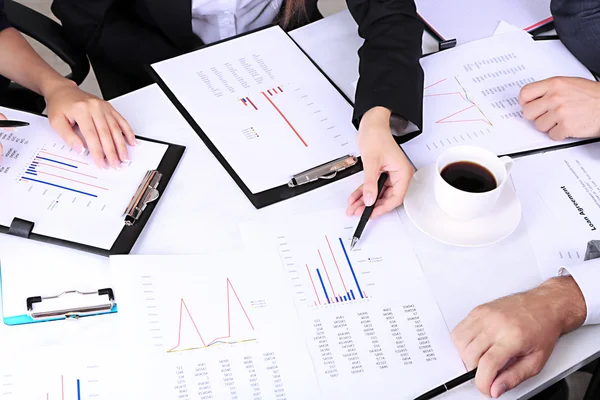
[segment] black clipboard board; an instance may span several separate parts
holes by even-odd
[[[357,163],[353,166],[337,173],[332,179],[320,179],[314,182],[294,187],[283,185],[257,193],[252,193],[243,181],[195,120],[153,68],[149,65],[147,68],[151,76],[169,99],[225,169],[233,179],[255,208],[259,209],[322,187],[330,183],[338,181],[356,173],[362,171],[362,163],[359,156]],[[311,58],[307,54],[295,41],[290,35],[286,33],[287,36],[327,80],[349,104],[354,105],[351,101]],[[278,25],[271,24],[266,26],[219,41],[198,48],[192,51],[196,51],[214,46],[267,29],[271,28]],[[296,171],[299,173],[303,171]]]
[[[160,195],[155,201],[147,203],[146,208],[132,226],[124,226],[121,232],[111,248],[109,250],[75,242],[34,233],[31,231],[35,224],[35,221],[26,221],[14,218],[12,228],[0,225],[0,234],[9,234],[26,239],[62,246],[107,257],[111,255],[129,254],[150,218],[154,209],[157,205],[185,151],[185,146],[177,145],[151,139],[135,136],[143,141],[164,144],[168,147],[157,169],[162,173],[162,178],[159,185]],[[15,222],[23,226],[14,227]],[[42,115],[29,113],[29,114],[46,117]],[[27,112],[21,110],[16,111]]]

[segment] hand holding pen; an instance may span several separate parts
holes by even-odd
[[[381,194],[385,183],[389,176],[385,171],[380,176],[378,180],[377,192],[377,196],[373,205],[366,207],[361,217],[358,225],[351,241],[350,250],[352,250],[357,243],[361,236],[372,214],[375,207],[375,203]]]
[[[11,129],[19,127],[24,127],[29,125],[29,123],[22,121],[7,120],[5,116],[4,115],[0,113],[0,129]],[[0,161],[1,163],[3,148],[2,143],[0,143]]]

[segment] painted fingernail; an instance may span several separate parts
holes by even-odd
[[[372,193],[366,193],[364,196],[364,202],[367,207],[369,207],[373,205],[375,201],[374,202],[374,197]]]
[[[85,153],[85,149],[78,143],[74,143],[73,147],[72,147],[74,151],[81,155],[83,155]]]

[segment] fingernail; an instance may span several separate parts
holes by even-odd
[[[72,147],[74,151],[81,155],[83,155],[85,151],[85,149],[78,143],[74,143],[73,147]]]
[[[372,193],[366,193],[364,196],[364,201],[365,205],[369,207],[373,205],[375,202],[374,197]]]
[[[495,398],[499,398],[501,396],[505,393],[507,389],[506,384],[502,383],[504,384],[501,384],[497,393],[496,394]]]

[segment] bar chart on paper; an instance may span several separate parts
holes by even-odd
[[[153,65],[157,73],[244,183],[254,194],[286,184],[294,174],[349,154],[357,155],[356,130],[352,123],[352,106],[311,62],[285,32],[277,26],[248,35]]]
[[[1,110],[16,119],[28,120],[31,125],[14,131],[0,130],[0,142],[4,148],[0,168],[0,185],[14,200],[0,208],[0,225],[9,226],[15,217],[34,222],[34,233],[110,250],[123,227],[123,212],[147,170],[157,168],[167,149],[166,145],[139,140],[141,145],[127,148],[130,161],[121,163],[121,171],[98,168],[88,150],[80,154],[58,138],[51,129],[47,119],[11,110]],[[89,224],[80,224],[83,219]],[[86,229],[91,224],[95,229]]]
[[[241,227],[247,247],[277,245],[282,270],[288,281],[288,290],[296,305],[304,330],[305,339],[325,398],[388,398],[390,393],[402,393],[403,398],[413,398],[428,385],[417,378],[422,370],[442,382],[454,373],[459,375],[464,372],[436,303],[430,292],[422,272],[397,215],[387,215],[370,222],[357,247],[350,251],[349,246],[358,219],[346,217],[343,209],[326,212],[302,215],[269,224],[251,224]]]
[[[107,375],[106,360],[101,356],[84,356],[80,357],[66,356],[57,349],[47,350],[48,349],[29,354],[30,362],[24,361],[21,354],[11,361],[11,356],[3,358],[3,364],[0,368],[0,398],[8,400],[66,400],[111,399],[112,381]]]
[[[315,307],[357,301],[361,301],[369,299],[368,291],[375,286],[371,272],[372,264],[382,262],[383,258],[377,255],[356,257],[359,251],[350,253],[347,246],[353,233],[354,226],[346,226],[342,235],[324,235],[310,244],[315,245],[304,254],[309,256],[304,261],[298,260],[298,248],[294,242],[290,243],[289,236],[278,236],[278,242],[280,255],[297,290],[297,301]]]
[[[45,146],[37,152],[20,177],[18,181],[30,184],[39,184],[43,189],[54,188],[71,193],[74,195],[79,195],[86,196],[90,198],[96,198],[100,197],[110,189],[99,184],[99,170],[93,165],[89,159],[85,160],[80,156],[75,153],[65,145],[53,144],[54,149],[51,150]]]
[[[291,375],[295,367],[310,371],[310,357],[302,352],[302,337],[294,327],[297,322],[291,301],[287,303],[272,292],[281,290],[278,285],[261,266],[255,268],[249,259],[236,255],[216,255],[203,257],[117,257],[111,260],[111,267],[115,273],[117,287],[124,285],[119,300],[120,312],[123,317],[123,338],[128,347],[153,361],[148,363],[150,368],[141,374],[141,381],[156,381],[148,390],[157,398],[213,398],[266,399],[301,398],[302,393],[312,393],[310,384],[304,389],[300,388],[302,381]],[[278,273],[276,256],[272,267]],[[143,399],[146,393],[137,392],[136,396]],[[284,321],[285,331],[277,324]]]

